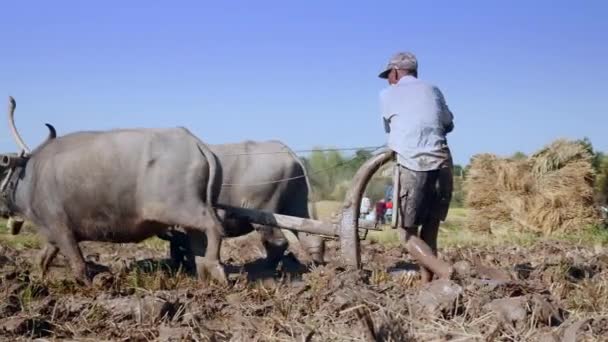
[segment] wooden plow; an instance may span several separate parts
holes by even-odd
[[[382,166],[393,159],[394,151],[385,150],[366,161],[355,174],[345,198],[338,221],[334,223],[277,214],[257,210],[221,205],[216,206],[219,217],[243,219],[255,223],[273,227],[280,229],[284,229],[338,238],[340,242],[341,258],[344,265],[360,268],[361,264],[360,241],[359,230],[381,230],[374,227],[374,222],[364,221],[359,220],[361,199],[368,183],[377,170]]]

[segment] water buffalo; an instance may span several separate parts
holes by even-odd
[[[105,131],[83,131],[57,137],[52,126],[47,125],[51,131],[49,138],[31,153],[14,126],[15,100],[9,97],[9,124],[16,142],[24,150],[20,156],[3,155],[0,161],[0,168],[9,170],[1,185],[0,212],[4,217],[20,217],[32,222],[47,242],[39,261],[43,276],[52,260],[60,250],[68,259],[76,279],[90,285],[90,280],[78,241],[99,241],[125,243],[137,242],[162,233],[169,227],[179,225],[189,231],[198,231],[207,235],[206,253],[200,253],[199,271],[206,271],[222,281],[225,277],[219,258],[221,238],[224,233],[220,221],[212,207],[219,193],[221,175],[215,158],[208,146],[184,128],[148,129],[120,129]]]
[[[309,206],[309,196],[311,189],[306,169],[292,150],[279,141],[247,141],[240,143],[209,145],[211,149],[218,159],[222,172],[222,187],[217,204],[262,210],[279,214],[307,218],[314,214],[314,206]],[[281,230],[247,222],[225,220],[224,225],[226,237],[236,237],[250,233],[255,228],[260,233],[265,250],[268,267],[275,268],[288,246],[288,241]],[[184,256],[193,251],[196,256],[203,252],[199,247],[204,236],[197,232],[191,232],[188,237],[192,246],[188,248],[188,239],[178,230],[173,230],[160,238],[171,241],[171,257],[185,263],[186,269],[193,267]],[[324,256],[324,239],[320,236],[299,232],[297,235],[301,244],[314,263],[322,263]]]

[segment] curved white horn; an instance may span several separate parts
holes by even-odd
[[[9,125],[11,129],[11,131],[16,142],[19,147],[27,153],[31,152],[29,148],[27,146],[18,132],[15,125],[14,120],[14,112],[16,107],[16,103],[13,97],[9,95]]]

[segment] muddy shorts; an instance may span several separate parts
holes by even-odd
[[[399,202],[401,218],[401,227],[416,227],[432,220],[438,219],[443,222],[447,215],[452,194],[453,183],[452,174],[452,169],[449,167],[431,171],[415,171],[399,166],[400,178]]]

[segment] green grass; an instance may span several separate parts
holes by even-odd
[[[11,235],[6,226],[6,220],[0,218],[0,245],[8,246],[17,250],[36,248],[40,248],[40,241],[37,235],[32,233],[22,231],[19,235]]]
[[[469,231],[466,227],[467,208],[450,208],[446,221],[442,223],[439,235],[439,245],[445,247],[454,246],[454,247],[475,245],[484,246],[514,244],[524,246],[528,246],[540,240],[553,240],[574,242],[587,245],[608,245],[608,229],[599,227],[593,227],[570,234],[555,235],[549,238],[545,238],[530,233],[516,232],[508,226],[500,227],[494,227],[492,235]],[[6,220],[0,219],[0,245],[5,245],[18,250],[34,248],[39,248],[41,244],[37,234],[33,233],[31,229],[23,229],[19,235],[11,235],[6,226]],[[387,224],[382,231],[370,231],[366,239],[388,245],[399,245],[397,229],[391,229]],[[339,212],[343,202],[333,201],[321,201],[315,203],[318,219],[327,220],[331,218],[333,214]],[[168,250],[168,242],[155,237],[143,241],[144,245],[155,250],[164,251]]]
[[[608,245],[608,228],[597,226],[593,226],[575,234],[570,234],[568,235],[564,234],[556,235],[555,238],[561,240],[575,242],[580,244],[603,245]]]
[[[146,247],[150,248],[157,251],[167,251],[169,247],[169,242],[161,239],[157,237],[151,237],[151,238],[144,240],[143,243]]]
[[[467,236],[467,232],[461,229],[464,227],[467,213],[466,209],[462,208],[450,208],[446,221],[441,224],[439,239],[444,246],[446,239],[450,243],[458,243],[461,241],[470,241],[470,236]],[[368,235],[367,239],[375,242],[390,245],[398,245],[399,243],[397,229],[393,229],[386,224],[383,231],[370,231]]]
[[[492,246],[509,245],[530,246],[542,240],[565,241],[575,242],[584,245],[608,245],[608,228],[592,227],[568,234],[555,235],[550,237],[544,237],[536,234],[516,231],[507,225],[493,228],[491,235],[469,230],[466,226],[467,208],[450,208],[447,219],[441,224],[438,240],[440,246],[445,247],[480,246]],[[390,245],[398,245],[399,241],[396,229],[392,229],[388,226],[384,226],[384,231],[370,231],[368,235],[367,239],[375,242]]]
[[[338,213],[342,207],[343,203],[338,201],[320,201],[314,203],[315,208],[317,215],[318,220],[329,220],[334,213]]]

